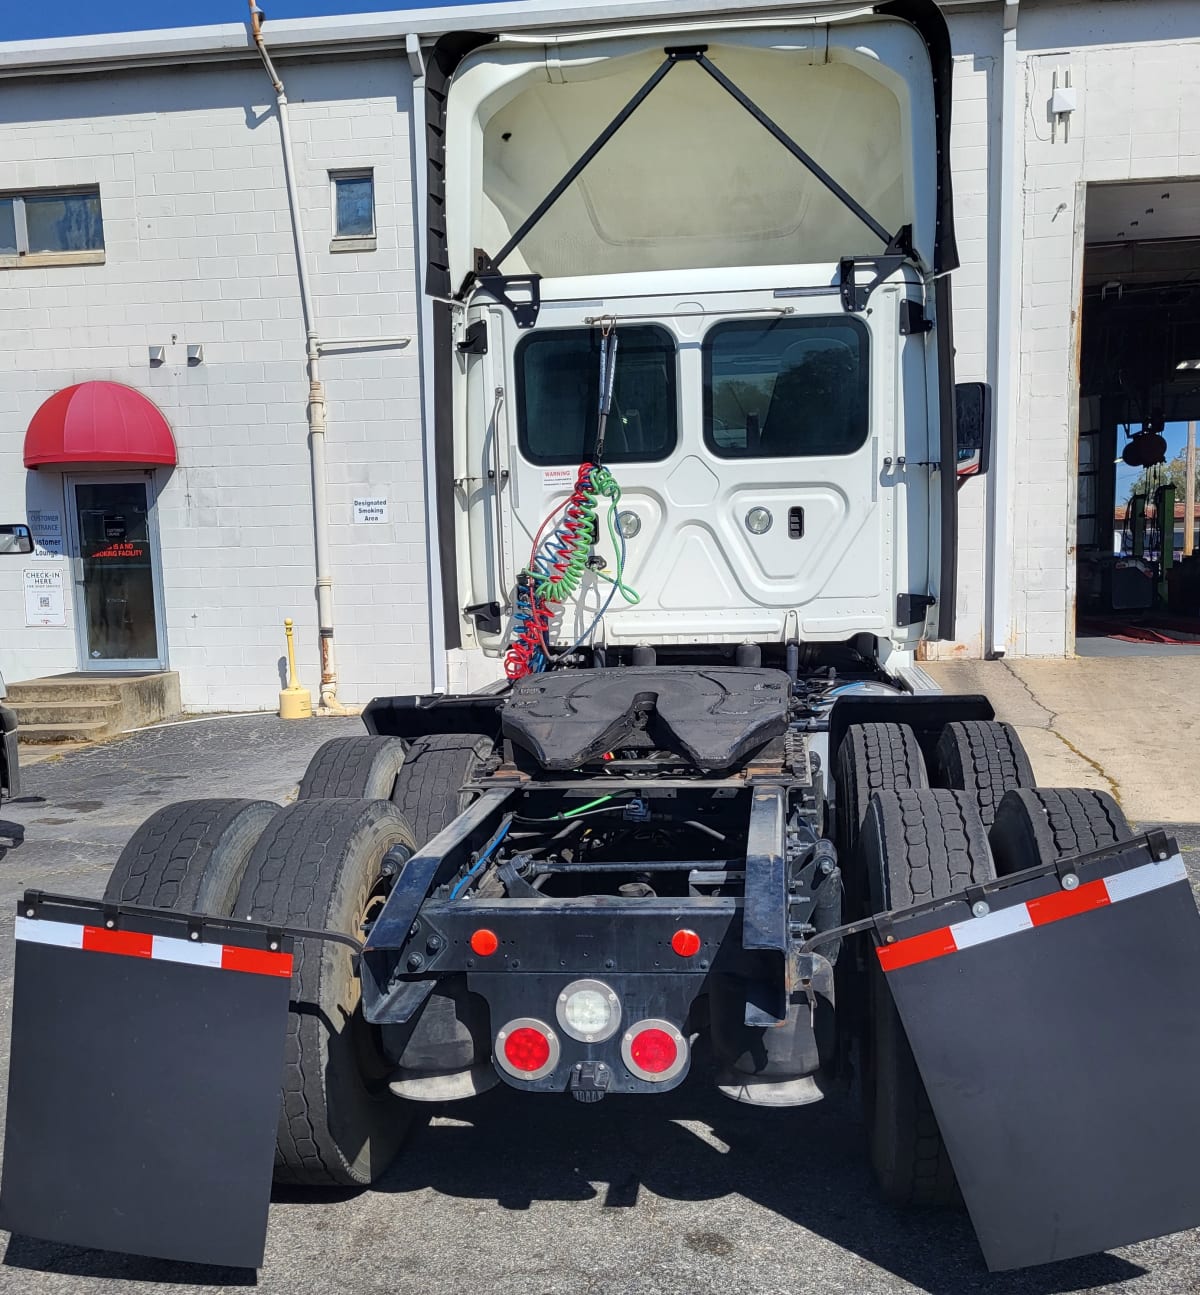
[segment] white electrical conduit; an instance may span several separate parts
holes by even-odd
[[[310,438],[320,667],[319,709],[325,713],[348,714],[337,698],[338,679],[334,635],[333,582],[331,576],[326,465],[326,400],[319,372],[320,355],[328,350],[409,345],[410,337],[392,337],[319,339],[308,273],[308,260],[298,198],[286,92],[265,45],[261,29],[263,14],[254,1],[249,0],[253,39],[275,92],[284,168],[285,186],[295,246],[299,289],[306,336],[306,351],[309,385],[307,412]]]
[[[321,669],[319,709],[328,713],[346,713],[337,698],[337,673],[334,633],[332,576],[330,572],[328,514],[326,483],[326,410],[324,390],[319,375],[320,348],[308,277],[307,256],[297,194],[286,90],[270,58],[261,33],[262,13],[253,0],[249,0],[253,38],[275,92],[284,168],[285,185],[295,247],[299,288],[305,329],[309,393],[307,412],[310,437],[318,625]]]

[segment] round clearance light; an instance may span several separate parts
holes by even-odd
[[[513,1077],[524,1080],[537,1080],[549,1075],[558,1063],[560,1048],[557,1037],[548,1025],[533,1018],[516,1018],[505,1025],[499,1032],[496,1039],[495,1055],[497,1063]]]
[[[496,953],[499,942],[494,932],[486,928],[481,928],[472,933],[469,942],[472,950],[477,956],[488,957]]]
[[[622,1038],[621,1051],[626,1067],[637,1077],[652,1083],[663,1083],[678,1077],[687,1064],[688,1051],[686,1042],[676,1027],[664,1020],[649,1019],[638,1022]]]
[[[671,947],[676,954],[683,958],[693,957],[701,949],[701,939],[697,933],[688,929],[680,929],[675,932],[671,940]]]
[[[583,979],[570,983],[560,994],[556,1006],[557,1019],[564,1032],[572,1038],[587,1043],[603,1042],[615,1034],[620,1025],[621,1011],[619,998],[611,987],[598,980]]]
[[[745,518],[745,524],[748,531],[755,535],[763,535],[769,531],[773,522],[773,517],[770,511],[763,507],[755,507],[748,512]]]
[[[637,514],[629,510],[623,510],[617,514],[617,528],[621,536],[627,539],[632,539],[638,535],[642,527],[641,521]]]

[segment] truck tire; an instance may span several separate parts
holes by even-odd
[[[911,1205],[946,1205],[960,1202],[957,1184],[935,1117],[883,972],[873,956],[869,981],[869,1015],[864,1037],[863,1093],[872,1164],[882,1193],[893,1203]],[[967,885],[993,879],[994,873],[986,831],[971,797],[965,792],[941,789],[880,793],[871,800],[860,841],[875,912],[894,910],[951,894]]]
[[[843,860],[852,861],[857,842],[872,795],[877,792],[928,788],[929,781],[923,756],[914,731],[909,725],[889,723],[870,723],[849,726],[839,749],[837,759],[837,845]]]
[[[993,823],[999,803],[1008,790],[1036,787],[1036,783],[1031,764],[1020,740],[1011,725],[996,721],[961,721],[947,724],[940,736],[934,754],[931,778],[935,787],[967,791],[974,797],[985,826]]]
[[[276,1147],[276,1181],[309,1186],[369,1185],[386,1169],[398,1150],[410,1119],[406,1104],[391,1095],[387,1082],[393,1068],[380,1047],[378,1030],[362,1018],[360,985],[350,949],[342,943],[296,940],[282,1100]],[[414,850],[410,827],[395,806],[383,800],[320,798],[299,802],[282,810],[259,840],[247,868],[235,908],[236,917],[285,925],[332,930],[360,938],[363,920],[382,899],[388,889],[380,867],[385,853],[395,845]]]
[[[1006,876],[1040,864],[1046,864],[1131,839],[1133,835],[1125,816],[1113,797],[1104,791],[1073,789],[1021,789],[1008,792],[1001,801],[989,835],[998,875]]]
[[[258,840],[280,808],[272,802],[237,799],[211,799],[172,803],[155,812],[138,828],[121,853],[104,889],[105,902],[130,903],[219,916],[231,916],[248,861]]]
[[[406,761],[397,779],[391,798],[410,823],[418,847],[423,847],[466,808],[476,797],[475,793],[461,791],[463,784],[474,777],[493,750],[492,740],[477,734],[438,734],[415,739],[410,745]]]
[[[405,745],[400,738],[386,736],[363,735],[334,738],[324,743],[312,756],[299,787],[298,799],[329,798],[390,799],[399,773],[405,761]]]

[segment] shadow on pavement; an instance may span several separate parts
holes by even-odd
[[[703,1202],[737,1194],[933,1295],[955,1295],[978,1288],[990,1295],[1057,1295],[1117,1286],[1147,1271],[1114,1255],[1103,1254],[1009,1274],[988,1275],[966,1213],[946,1210],[900,1210],[882,1201],[871,1178],[855,1097],[842,1093],[812,1107],[767,1110],[738,1105],[714,1092],[706,1074],[696,1073],[681,1089],[654,1099],[612,1096],[597,1105],[579,1105],[566,1098],[522,1094],[501,1086],[477,1098],[428,1111],[453,1123],[419,1119],[397,1162],[371,1191],[402,1194],[429,1189],[449,1197],[489,1202],[511,1211],[527,1211],[535,1201],[586,1202],[600,1198],[603,1210],[637,1209],[644,1190],[667,1200]],[[13,1237],[2,1262],[9,1268],[167,1285],[254,1286],[256,1273],[132,1257]],[[354,1190],[320,1191],[279,1186],[272,1202],[321,1208],[363,1194]],[[680,1239],[690,1250],[718,1257],[731,1253],[737,1239],[709,1229]],[[804,1278],[801,1269],[781,1275],[792,1284]],[[794,1254],[804,1253],[800,1236]]]
[[[221,1268],[204,1265],[195,1265],[67,1246],[14,1235],[9,1242],[3,1258],[4,1267],[79,1277],[152,1283],[158,1285],[192,1285],[214,1287],[252,1287],[258,1284],[255,1270]]]
[[[988,1275],[965,1211],[895,1209],[881,1199],[871,1176],[855,1097],[844,1093],[811,1107],[771,1110],[741,1106],[719,1095],[698,1075],[677,1091],[655,1099],[612,1097],[590,1106],[498,1088],[479,1098],[442,1108],[437,1113],[463,1123],[430,1125],[418,1130],[374,1191],[405,1193],[428,1188],[449,1196],[495,1202],[505,1210],[524,1211],[536,1200],[589,1201],[601,1196],[604,1209],[636,1208],[643,1187],[661,1198],[685,1201],[714,1200],[736,1193],[933,1295],[957,1295],[966,1289],[986,1289],[989,1295],[1055,1295],[1116,1285],[1142,1275],[1145,1269],[1107,1253],[1008,1274]],[[733,1239],[709,1232],[683,1238],[692,1249],[721,1254],[732,1248]],[[681,1121],[696,1121],[702,1128],[694,1131]]]

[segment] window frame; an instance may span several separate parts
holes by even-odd
[[[377,221],[376,200],[377,192],[374,166],[328,169],[329,183],[331,223],[330,252],[373,251],[377,246]],[[342,234],[338,232],[338,182],[352,180],[366,180],[370,182],[371,200],[371,231],[367,234]]]
[[[95,184],[0,190],[0,202],[13,202],[15,238],[17,249],[15,253],[0,252],[0,269],[27,268],[56,265],[84,265],[105,263],[103,202],[100,183]],[[98,248],[75,251],[30,252],[25,202],[30,198],[94,197],[98,204],[102,245]]]
[[[516,398],[516,435],[517,450],[524,462],[539,468],[571,466],[584,462],[581,457],[548,456],[534,453],[528,438],[527,387],[524,357],[530,346],[538,340],[572,334],[597,335],[601,332],[600,326],[583,324],[530,330],[520,338],[513,352],[513,369]],[[615,457],[610,444],[606,451],[606,459],[621,464],[661,463],[669,459],[680,446],[680,397],[679,340],[670,329],[660,322],[648,321],[626,326],[626,332],[635,327],[658,334],[670,347],[668,406],[671,412],[670,440],[661,451]],[[617,371],[619,377],[621,358],[618,348]],[[588,449],[586,437],[582,453]]]
[[[851,314],[806,315],[802,314],[761,321],[757,320],[725,318],[715,323],[704,333],[701,346],[701,382],[702,394],[701,431],[704,447],[711,454],[724,462],[762,462],[774,460],[802,460],[849,457],[860,452],[871,441],[871,331],[862,320]],[[828,323],[850,326],[859,336],[860,372],[863,376],[864,430],[862,437],[852,448],[834,452],[774,454],[746,454],[733,452],[717,443],[713,434],[713,374],[712,370],[713,342],[722,329],[729,332],[747,332],[755,325],[773,324],[784,329],[813,326]]]

